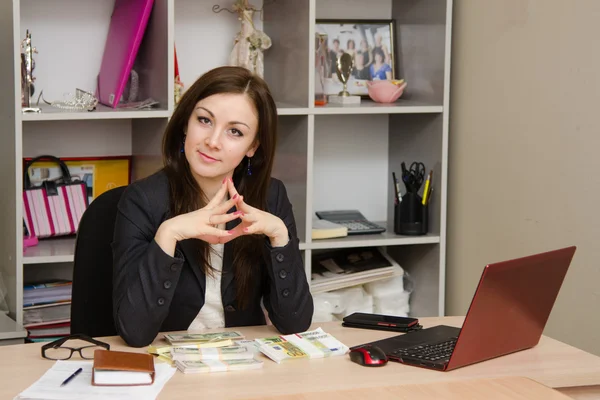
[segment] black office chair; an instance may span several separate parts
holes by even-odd
[[[126,186],[115,188],[103,193],[92,201],[84,213],[78,227],[75,247],[72,292],[71,315],[71,334],[82,333],[93,337],[117,335],[113,317],[112,296],[113,262],[111,245],[117,212],[117,205]]]

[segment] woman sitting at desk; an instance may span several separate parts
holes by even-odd
[[[119,204],[113,243],[114,273],[113,303],[115,324],[118,334],[131,346],[140,347],[150,344],[161,331],[216,328],[265,324],[262,302],[273,325],[283,334],[306,331],[311,323],[313,304],[300,252],[292,206],[281,181],[271,177],[276,141],[277,110],[266,83],[243,67],[220,67],[206,73],[195,82],[183,96],[167,126],[163,141],[164,166],[159,172],[131,184],[124,193]]]

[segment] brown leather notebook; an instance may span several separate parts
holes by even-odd
[[[94,353],[94,358],[92,374],[92,385],[99,386],[127,386],[150,385],[154,382],[155,375],[154,360],[151,354],[104,350],[96,350]]]

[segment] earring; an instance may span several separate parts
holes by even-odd
[[[180,151],[182,153],[184,153],[185,137],[186,137],[184,134],[183,138]]]
[[[247,174],[248,176],[252,175],[251,166],[251,158],[248,158],[247,165]]]

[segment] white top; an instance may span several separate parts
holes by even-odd
[[[224,244],[210,245],[210,255],[211,265],[214,270],[212,275],[206,274],[206,280],[205,303],[198,314],[187,329],[189,330],[198,330],[225,327],[224,312],[222,301],[221,288],[221,278],[223,259],[223,254]]]

